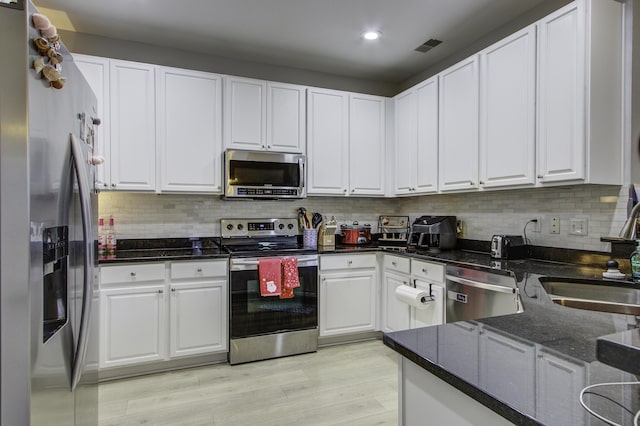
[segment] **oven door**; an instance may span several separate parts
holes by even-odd
[[[258,269],[258,260],[254,258],[232,258],[230,265],[230,287],[231,291],[230,322],[230,338],[235,339],[277,333],[317,328],[318,323],[317,314],[317,297],[318,293],[317,276],[317,256],[298,256],[298,266],[300,286],[294,289],[294,297],[289,299],[282,299],[273,296],[267,297],[261,296],[260,291]]]

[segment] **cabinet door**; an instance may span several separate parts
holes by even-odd
[[[155,69],[152,65],[112,60],[110,64],[110,88],[111,148],[111,174],[112,188],[116,190],[139,191],[152,191],[156,189],[156,168],[155,159],[156,155],[155,144],[156,139],[155,126]]]
[[[477,56],[473,56],[440,73],[439,101],[439,186],[441,191],[454,190],[466,190],[478,187],[478,71]]]
[[[308,119],[307,124],[308,182],[307,191],[309,195],[343,195],[347,194],[348,180],[349,155],[348,144],[348,121],[349,117],[348,104],[348,96],[346,92],[318,89],[308,89],[307,96]]]
[[[96,132],[96,136],[94,140],[94,155],[101,156],[105,159],[104,163],[96,167],[96,185],[99,190],[108,190],[111,186],[110,165],[111,167],[110,152],[110,125],[111,121],[109,117],[109,59],[85,55],[73,54],[74,61],[91,87],[97,99],[97,116],[101,121],[101,125],[95,127]]]
[[[356,332],[371,331],[375,329],[376,306],[376,287],[375,270],[365,270],[322,275],[320,285],[320,336],[331,336]]]
[[[439,348],[438,359],[442,366],[448,369],[454,374],[464,380],[474,385],[478,383],[478,324],[471,322],[454,322],[438,328]],[[448,360],[456,360],[451,362]]]
[[[530,26],[483,51],[480,55],[481,70],[480,133],[480,184],[484,187],[493,187],[511,185],[533,185],[535,181],[535,26]]]
[[[538,178],[542,183],[568,180],[583,179],[585,166],[585,113],[584,106],[585,88],[584,69],[585,65],[584,10],[575,2],[538,21],[539,38],[538,52]]]
[[[410,307],[406,304],[398,300],[395,295],[396,288],[402,285],[409,285],[409,277],[405,275],[395,274],[396,273],[385,272],[384,277],[384,287],[382,305],[382,331],[387,332],[405,330],[409,328],[410,324]]]
[[[418,164],[416,160],[418,147],[417,120],[417,95],[416,90],[412,88],[394,97],[395,107],[395,195],[411,194],[415,188],[416,168]]]
[[[100,333],[101,344],[100,351],[100,368],[163,360],[166,356],[166,303],[164,295],[164,285],[148,285],[144,286],[102,290],[100,294],[101,304],[102,327]]]
[[[484,328],[479,331],[479,385],[490,394],[496,397],[511,401],[516,409],[531,416],[535,416],[535,382],[534,378],[535,364],[535,346],[503,335]]]
[[[171,289],[170,310],[171,314],[170,325],[170,356],[173,357],[200,354],[227,350],[227,301],[226,280],[221,279],[204,282],[172,284]]]
[[[586,424],[587,412],[581,407],[578,397],[581,390],[586,386],[587,376],[587,365],[570,361],[543,350],[539,350],[537,355],[536,374],[537,389],[536,387],[537,420],[544,424],[553,425]],[[568,399],[565,395],[571,395],[574,397]]]
[[[222,109],[221,76],[207,73],[160,67],[157,74],[157,84],[158,112],[157,125],[159,170],[161,178],[161,191],[179,191],[221,193],[222,135]]]
[[[267,149],[280,152],[304,153],[306,146],[306,110],[305,87],[283,83],[267,82],[267,103],[266,107],[267,121],[267,132],[266,137]]]
[[[386,139],[385,118],[386,98],[382,97],[357,94],[349,94],[349,195],[384,195],[385,191],[384,179],[385,173],[385,143]]]
[[[415,288],[431,294],[433,298],[433,301],[427,304],[424,309],[420,309],[413,307],[411,309],[411,328],[416,328],[442,324],[444,323],[444,289],[436,284],[429,285],[429,283],[423,281],[415,280]]]
[[[226,148],[247,149],[261,150],[266,148],[266,81],[232,77],[225,77],[224,106],[224,143]]]
[[[438,77],[436,76],[416,86],[417,102],[417,147],[415,155],[413,159],[417,163],[415,167],[415,178],[414,193],[431,193],[438,190]]]

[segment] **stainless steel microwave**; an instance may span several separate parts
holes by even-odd
[[[224,178],[225,188],[224,197],[230,199],[239,198],[262,199],[294,199],[306,197],[305,177],[306,169],[306,159],[304,155],[300,154],[260,151],[252,151],[228,149],[224,154]]]

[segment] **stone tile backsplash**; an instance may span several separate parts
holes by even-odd
[[[287,201],[225,201],[214,195],[191,195],[102,192],[99,197],[99,215],[105,217],[114,216],[119,238],[152,238],[167,237],[216,236],[220,234],[219,219],[233,217],[295,217],[299,206],[330,216],[335,215],[339,223],[350,223],[355,220],[375,226],[379,215],[409,215],[412,219],[422,214],[455,215],[463,222],[463,238],[486,240],[498,233],[522,235],[525,223],[535,217],[542,219],[541,232],[533,232],[533,225],[528,225],[526,234],[533,245],[601,251],[609,251],[609,244],[600,242],[600,236],[617,236],[626,218],[627,186],[578,185],[574,186],[424,196],[403,198],[369,198],[309,197],[303,200]],[[569,221],[572,217],[588,219],[588,236],[569,235]],[[549,234],[549,224],[551,216],[560,218],[560,234]]]

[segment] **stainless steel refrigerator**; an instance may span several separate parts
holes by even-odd
[[[94,168],[91,164],[94,141],[94,128],[97,123],[95,97],[64,45],[58,47],[63,59],[60,72],[67,81],[61,89],[54,88],[33,69],[33,61],[41,57],[32,40],[40,35],[32,24],[32,15],[36,10],[30,2],[21,0],[0,0],[0,15],[2,66],[0,73],[0,424],[5,425],[96,425],[98,421],[98,335],[97,331],[98,305],[95,244],[96,240],[97,196],[94,190]]]

